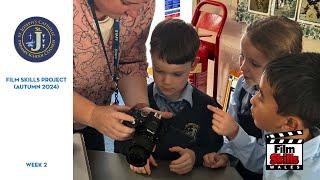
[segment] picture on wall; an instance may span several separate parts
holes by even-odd
[[[295,20],[298,9],[298,0],[273,0],[274,6],[272,7],[274,7],[271,11],[271,15],[276,16],[284,16],[289,18],[293,20]]]
[[[320,26],[320,0],[301,0],[299,8],[298,17],[298,21],[305,23],[316,25]]]
[[[254,13],[265,15],[270,15],[271,0],[249,0],[248,11]]]

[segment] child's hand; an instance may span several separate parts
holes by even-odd
[[[209,153],[203,156],[203,161],[204,159],[203,165],[206,167],[213,168],[226,167],[228,163],[229,159],[228,155],[224,154],[223,154],[212,152],[213,153]]]
[[[213,112],[212,127],[212,128],[217,134],[227,136],[230,140],[234,139],[238,132],[239,126],[230,114],[220,109],[210,105],[208,105],[207,108]]]
[[[152,165],[156,167],[158,166],[155,160],[151,154],[148,160],[147,159],[147,164],[143,167],[137,167],[130,165],[130,169],[135,172],[141,174],[146,174],[150,175],[151,174],[151,170],[150,165]]]
[[[180,155],[181,156],[177,159],[171,162],[169,166],[170,170],[170,171],[174,172],[178,174],[185,174],[191,171],[195,163],[195,152],[187,148],[184,149],[178,146],[176,146],[169,148],[170,153],[171,152],[178,152]]]

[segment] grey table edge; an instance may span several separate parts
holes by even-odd
[[[103,152],[101,151],[88,151],[88,157],[92,176],[92,180],[124,180],[128,179],[133,180],[145,180],[143,179],[151,180],[155,179],[160,180],[189,180],[193,179],[204,180],[235,180],[242,179],[238,172],[232,167],[221,168],[217,169],[212,169],[201,167],[194,167],[190,173],[183,175],[178,175],[174,173],[169,171],[169,161],[158,161],[158,167],[152,169],[152,172],[150,176],[146,175],[137,174],[131,171],[127,162],[126,161],[124,156],[119,154]]]

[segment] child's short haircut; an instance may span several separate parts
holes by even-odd
[[[188,62],[194,62],[195,57],[199,47],[200,42],[199,37],[192,25],[186,23],[182,20],[178,19],[169,19],[161,22],[157,25],[152,33],[151,40],[150,45],[151,43],[151,54],[156,56],[164,60],[169,64],[184,64]]]
[[[302,53],[300,54],[294,54],[279,58],[269,63],[266,67],[264,73],[269,84],[272,90],[273,96],[278,106],[278,114],[285,116],[288,115],[296,116],[302,119],[305,127],[308,128],[316,126],[320,127],[320,53]]]
[[[246,34],[249,38],[252,44],[270,60],[292,53],[300,53],[302,50],[302,37],[303,35],[302,30],[297,22],[291,20],[283,16],[270,16],[272,17],[265,18],[254,22],[248,26],[246,30]]]

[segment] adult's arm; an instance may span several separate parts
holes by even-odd
[[[113,139],[120,140],[124,140],[130,137],[134,130],[128,127],[124,126],[121,122],[124,120],[133,121],[133,117],[129,116],[125,112],[129,110],[129,108],[124,106],[111,105],[101,106],[96,105],[78,93],[74,91],[73,96],[74,100],[73,101],[74,108],[73,109],[74,121],[92,127],[96,129],[103,134],[107,135]]]
[[[151,23],[153,18],[155,2],[152,0],[145,4],[137,17],[136,17],[134,22],[129,21],[124,21],[124,26],[119,28],[125,28],[129,30],[124,34],[123,38],[125,38],[126,45],[124,43],[121,55],[119,63],[120,67],[119,76],[120,74],[119,87],[120,91],[123,97],[124,101],[126,105],[132,106],[138,103],[143,103],[148,104],[147,87],[146,79],[147,75],[146,69],[148,65],[146,61],[146,45],[145,45],[149,32]]]
[[[125,104],[129,106],[133,106],[137,104],[138,103],[143,103],[147,105],[149,105],[147,93],[147,85],[146,78],[143,76],[124,76],[119,82],[119,88],[121,92],[121,94],[124,100]]]
[[[89,126],[93,126],[90,121],[92,115],[93,109],[94,109],[96,105],[92,102],[86,98],[82,96],[78,93],[74,91],[73,94],[73,113],[74,121],[81,124]]]

